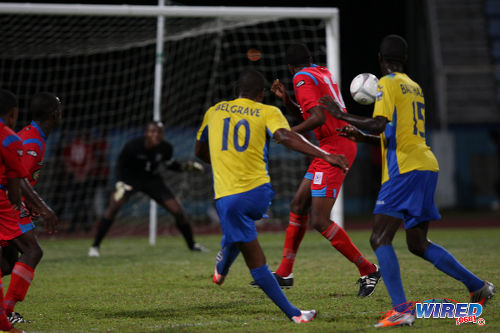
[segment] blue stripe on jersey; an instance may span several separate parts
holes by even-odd
[[[31,124],[31,126],[35,127],[38,131],[40,135],[44,141],[45,143],[47,139],[47,138],[45,134],[39,125],[34,121],[32,121]]]
[[[313,179],[313,175],[312,173],[306,172],[306,173],[304,177],[304,178],[312,181]]]
[[[0,189],[6,191],[7,189],[5,186],[1,185],[0,184]]]
[[[269,148],[271,140],[272,136],[273,138],[273,133],[268,129],[266,127],[266,141],[264,145],[263,153],[263,157],[264,163],[265,161],[267,175],[269,175],[268,167],[269,157],[268,159],[269,153]]]
[[[3,147],[6,147],[12,143],[16,141],[21,141],[19,137],[16,135],[9,135],[4,139],[2,143]]]
[[[389,178],[393,177],[400,174],[397,157],[396,150],[397,143],[396,140],[397,116],[397,110],[395,106],[393,114],[392,121],[386,125],[385,131],[385,135],[388,145],[386,155],[387,163]]]
[[[43,145],[41,141],[41,140],[35,138],[31,138],[29,139],[28,139],[24,141],[23,140],[23,145],[29,144],[32,143],[36,144],[40,147],[40,151],[43,152]]]
[[[295,76],[303,74],[304,75],[306,75],[312,78],[315,83],[316,86],[318,86],[318,82],[317,80],[311,73],[303,71],[301,71],[297,72],[294,76],[295,79]]]
[[[203,130],[202,135],[201,133],[200,140],[198,141],[204,142],[208,142],[208,124]]]
[[[395,77],[395,73],[391,73],[387,75],[387,76],[391,78]]]

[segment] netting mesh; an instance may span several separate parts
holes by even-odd
[[[63,106],[63,126],[50,135],[43,169],[37,189],[55,209],[72,230],[88,230],[102,213],[114,183],[114,168],[116,159],[125,142],[143,132],[145,124],[153,118],[153,101],[156,31],[156,18],[90,17],[2,15],[0,21],[0,86],[16,93],[19,97],[21,110],[25,111],[30,96],[39,91],[51,91],[60,96]],[[262,71],[270,82],[279,77],[291,91],[291,80],[284,58],[286,47],[293,42],[305,42],[312,51],[316,63],[326,63],[324,22],[320,20],[244,20],[177,18],[165,18],[163,83],[161,117],[166,126],[166,139],[174,145],[174,156],[180,160],[193,159],[195,135],[205,110],[220,100],[233,98],[233,85],[242,69],[252,66]],[[276,194],[270,215],[278,220],[288,215],[288,204],[306,170],[307,160],[273,143],[270,155],[270,172]],[[182,202],[189,217],[196,223],[209,223],[208,213],[212,208],[213,189],[210,170],[200,174],[180,174],[162,171],[167,183]],[[147,228],[149,200],[137,194],[119,215],[120,232],[133,232]],[[254,63],[247,58],[247,52],[252,47],[262,52],[262,58]],[[22,112],[17,126],[25,126],[31,117],[28,113]],[[71,165],[72,159],[88,166],[86,173]],[[275,97],[268,95],[263,102],[282,106]],[[171,217],[159,209],[160,221]],[[169,226],[168,221],[159,226]]]

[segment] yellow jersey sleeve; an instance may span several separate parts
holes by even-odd
[[[393,112],[395,103],[394,98],[392,95],[389,82],[386,82],[390,79],[386,76],[379,80],[377,89],[376,100],[374,109],[373,114],[373,118],[380,116],[384,117],[388,119],[388,121],[392,121]]]
[[[268,107],[266,114],[266,127],[273,135],[276,130],[282,128],[290,130],[290,127],[288,122],[282,113],[277,107],[269,106]]]
[[[197,133],[196,139],[199,141],[206,142],[208,142],[208,126],[210,115],[212,108],[211,108],[205,112],[202,123]]]

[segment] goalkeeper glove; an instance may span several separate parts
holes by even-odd
[[[181,169],[182,171],[193,172],[203,172],[204,170],[204,168],[202,164],[198,162],[194,161],[188,161],[184,163],[183,162]]]
[[[115,188],[114,197],[115,201],[119,201],[123,198],[124,194],[128,191],[132,191],[133,187],[121,181],[119,181],[118,183],[117,181]]]

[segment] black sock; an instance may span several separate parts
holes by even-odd
[[[176,225],[178,229],[182,234],[189,248],[192,249],[194,245],[193,235],[191,226],[187,223],[182,223],[184,224],[176,224]]]
[[[95,237],[94,242],[92,246],[97,247],[99,247],[103,239],[113,223],[113,219],[109,219],[102,217],[99,223],[99,224],[96,236]]]

